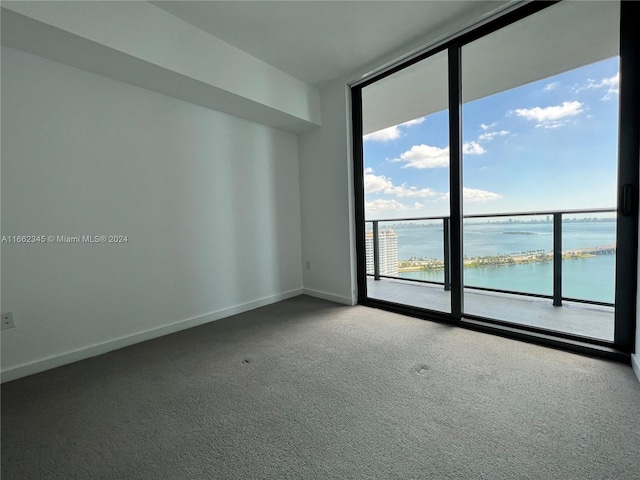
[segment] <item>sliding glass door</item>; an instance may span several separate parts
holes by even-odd
[[[562,2],[462,46],[463,140],[475,147],[463,156],[464,190],[465,313],[607,341],[614,340],[614,311],[619,95],[619,4],[615,2]]]
[[[450,280],[445,274],[444,261],[448,257],[449,181],[449,131],[447,65],[447,52],[440,52],[362,89],[363,162],[366,261],[368,295],[372,298],[421,307],[428,305],[431,310],[451,313],[451,301],[448,293]]]
[[[638,99],[629,85],[637,83],[637,55],[631,38],[618,2],[562,2],[551,5],[531,4],[351,87],[354,111],[354,160],[358,246],[358,284],[360,302],[432,318],[521,335],[631,351],[634,319],[637,255]],[[638,10],[634,5],[624,4],[623,8]]]

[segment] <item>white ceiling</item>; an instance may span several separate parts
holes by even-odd
[[[155,1],[151,3],[218,38],[309,84],[321,87],[332,80],[344,77],[434,32],[445,33],[452,25],[471,24],[505,6],[509,1],[402,1],[234,1]]]

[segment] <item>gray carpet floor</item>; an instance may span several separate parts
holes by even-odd
[[[629,366],[563,352],[359,306],[350,308],[303,296],[2,385],[2,479],[390,479],[640,479],[640,387]]]

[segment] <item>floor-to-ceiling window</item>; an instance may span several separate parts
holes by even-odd
[[[619,2],[561,2],[549,6],[532,4],[353,86],[356,193],[359,263],[359,299],[365,303],[481,327],[517,331],[522,334],[629,351],[635,289],[635,257],[637,250],[637,135],[628,124],[638,120],[629,109],[638,109],[632,98],[623,108],[621,84],[632,81],[637,67],[630,41],[621,38],[621,15]]]
[[[443,312],[451,312],[450,298],[443,287],[441,295],[429,297],[429,289],[417,289],[412,292],[404,288],[390,288],[405,286],[388,281],[380,283],[380,278],[411,280],[412,284],[435,286],[449,284],[448,271],[444,267],[444,258],[448,257],[449,181],[449,133],[447,61],[445,50],[368,86],[362,90],[363,164],[363,176],[366,199],[364,207],[366,221],[365,225],[366,267],[370,296],[420,307],[431,299],[430,308]]]

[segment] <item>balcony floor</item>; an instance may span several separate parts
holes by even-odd
[[[525,296],[482,291],[473,289],[465,289],[464,293],[465,313],[549,330],[579,335],[612,342],[614,333],[614,308],[564,301],[562,307],[553,307],[551,300]],[[368,277],[367,285],[368,297],[444,312],[450,312],[450,292],[444,290],[442,286],[386,278],[376,281]]]

